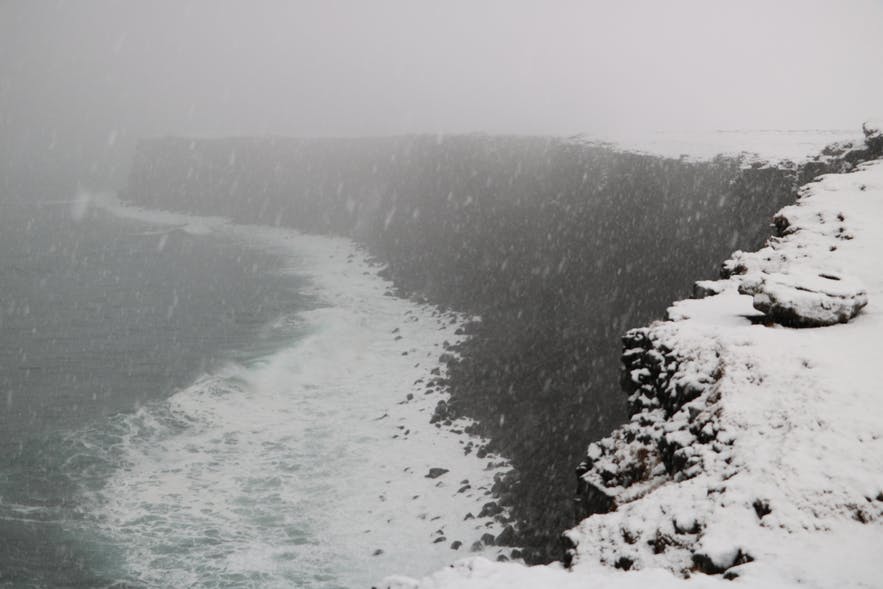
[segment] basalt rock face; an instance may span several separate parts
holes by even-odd
[[[401,293],[482,316],[482,321],[471,326],[472,336],[445,358],[449,368],[444,384],[451,395],[437,421],[463,415],[478,419],[477,431],[492,438],[493,449],[509,457],[519,472],[497,490],[499,501],[510,508],[525,558],[532,563],[560,557],[559,532],[572,525],[570,479],[583,445],[612,431],[628,414],[621,397],[610,390],[617,378],[618,338],[627,325],[643,323],[661,315],[671,300],[687,296],[692,279],[716,275],[720,261],[736,247],[759,247],[767,234],[767,218],[794,198],[799,169],[756,165],[745,168],[740,161],[724,158],[703,162],[666,159],[543,137],[420,137],[297,140],[284,138],[211,140],[161,139],[141,143],[125,197],[146,206],[230,217],[241,222],[288,226],[308,232],[331,233],[355,238],[375,255]]]

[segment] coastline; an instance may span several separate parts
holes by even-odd
[[[555,137],[412,136],[406,137],[343,139],[236,138],[211,140],[157,139],[140,143],[125,197],[141,206],[222,214],[239,222],[290,227],[306,232],[350,237],[384,265],[383,275],[400,297],[482,317],[482,321],[461,328],[472,336],[456,347],[458,358],[449,357],[446,385],[452,395],[433,412],[437,423],[464,416],[474,420],[470,431],[490,441],[487,449],[509,458],[514,471],[494,484],[495,504],[509,509],[513,531],[495,539],[516,545],[525,561],[536,564],[562,559],[566,551],[559,534],[577,522],[573,507],[573,471],[589,442],[600,439],[628,418],[625,400],[617,391],[620,336],[628,327],[662,317],[671,301],[688,297],[693,280],[717,276],[720,262],[734,250],[759,248],[768,235],[768,218],[795,198],[798,185],[817,174],[847,169],[862,154],[854,145],[838,144],[798,163],[771,165],[742,156],[721,156],[700,161],[654,157]]]
[[[307,232],[351,237],[386,266],[382,275],[393,282],[396,295],[482,316],[482,322],[462,327],[473,336],[458,346],[459,360],[448,363],[450,399],[436,410],[436,421],[465,416],[475,421],[470,431],[489,440],[489,450],[510,458],[515,472],[495,484],[496,503],[512,510],[514,533],[500,538],[517,546],[528,563],[550,562],[564,556],[559,533],[574,524],[572,508],[573,470],[584,444],[604,436],[627,417],[623,400],[610,386],[617,379],[618,335],[628,325],[661,317],[670,301],[688,295],[687,285],[699,274],[711,278],[732,246],[757,247],[767,234],[765,219],[793,198],[797,172],[792,168],[745,166],[735,157],[693,162],[628,153],[554,138],[464,136],[416,137],[344,140],[250,139],[208,140],[164,139],[141,144],[124,198],[147,207],[220,213],[241,222],[287,226]]]
[[[294,406],[301,412],[313,406],[326,415],[310,427],[320,446],[327,435],[340,437],[342,455],[328,456],[328,469],[337,464],[339,472],[324,470],[313,475],[315,485],[327,476],[326,497],[309,501],[326,517],[320,545],[288,548],[293,560],[331,566],[339,557],[355,558],[344,571],[335,571],[341,583],[356,586],[380,578],[385,571],[403,567],[420,574],[469,554],[512,558],[512,547],[494,547],[494,539],[505,532],[506,510],[489,506],[494,485],[510,468],[505,458],[478,451],[487,441],[467,433],[474,425],[468,419],[457,419],[446,425],[429,423],[433,409],[448,396],[443,385],[447,366],[437,358],[455,353],[444,349],[463,340],[464,315],[393,297],[390,283],[378,277],[381,267],[348,239],[305,235],[286,229],[238,225],[227,220],[140,209],[104,197],[97,205],[121,215],[200,236],[218,234],[295,259],[291,271],[306,277],[311,285],[307,292],[321,302],[317,309],[303,314],[307,336],[290,350],[282,350],[235,377],[245,388],[216,397],[209,391],[228,386],[225,379],[198,381],[169,399],[174,411],[195,420],[194,439],[183,433],[157,444],[163,446],[204,445],[205,462],[213,460],[211,437],[198,431],[236,431],[239,446],[268,437],[300,436],[298,413],[285,420]],[[132,523],[139,493],[163,493],[150,487],[163,463],[136,449],[126,460],[135,469],[123,470],[104,492],[106,517],[118,528],[150,539],[157,531]],[[275,475],[289,481],[286,486],[298,489],[305,483],[284,469]],[[174,513],[196,499],[161,499]],[[247,419],[234,409],[247,399],[252,408]],[[236,486],[224,481],[219,506]],[[163,577],[163,571],[141,570],[143,578]],[[284,520],[296,506],[276,506]],[[248,423],[260,424],[265,433],[250,432]],[[354,431],[335,433],[327,428],[348,426]],[[190,468],[203,469],[198,454]],[[131,561],[149,561],[149,551]],[[118,500],[136,490],[132,500]],[[273,555],[282,548],[266,547]],[[323,401],[323,386],[331,397]],[[257,448],[251,454],[263,461]]]

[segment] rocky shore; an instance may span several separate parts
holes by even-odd
[[[762,244],[771,214],[792,200],[809,167],[792,165],[768,166],[731,157],[699,162],[628,153],[601,146],[553,138],[462,136],[339,140],[238,139],[212,140],[161,139],[141,144],[124,198],[145,206],[225,216],[243,222],[290,226],[304,231],[344,235],[358,240],[382,263],[401,294],[482,317],[465,329],[472,336],[447,352],[448,375],[424,386],[447,388],[452,398],[436,407],[434,422],[440,426],[461,415],[476,420],[475,432],[491,439],[490,450],[510,458],[514,471],[496,482],[494,503],[507,533],[494,542],[512,544],[529,563],[544,562],[563,557],[560,532],[574,524],[571,475],[585,445],[604,436],[629,416],[617,389],[618,333],[662,315],[669,301],[687,296],[692,279],[714,276],[719,261],[735,247],[749,249]],[[813,164],[823,169],[843,165],[833,154]]]

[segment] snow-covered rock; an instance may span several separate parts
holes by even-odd
[[[380,586],[392,588],[491,587],[615,587],[732,586],[728,578],[747,587],[880,587],[879,559],[883,551],[883,355],[878,344],[883,325],[883,161],[861,162],[859,158],[848,173],[826,175],[804,187],[797,203],[782,210],[775,220],[777,234],[757,253],[736,252],[723,266],[723,280],[698,283],[696,291],[702,298],[676,302],[669,310],[669,320],[628,332],[624,339],[623,386],[628,395],[632,419],[608,437],[591,445],[580,471],[579,508],[585,518],[565,535],[572,544],[570,566],[528,567],[471,559],[422,579],[389,578]],[[866,125],[865,156],[873,150],[880,126]]]
[[[756,309],[764,313],[774,322],[791,327],[818,327],[848,322],[867,304],[867,292],[857,279],[810,271],[788,273],[759,273],[743,279],[739,287],[739,293],[753,295],[753,304]]]

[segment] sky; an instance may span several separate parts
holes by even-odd
[[[138,138],[166,135],[224,136],[237,135],[347,136],[471,132],[534,134],[612,133],[635,130],[856,128],[866,118],[883,114],[883,0],[619,0],[615,1],[529,0],[149,0],[0,0],[0,157],[43,157],[48,153],[103,170],[112,161],[118,172]]]

